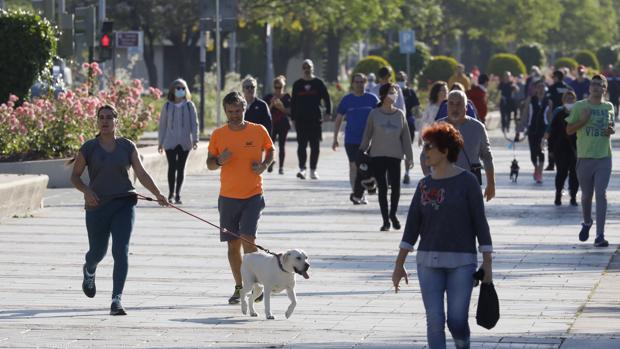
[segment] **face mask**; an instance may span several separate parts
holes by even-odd
[[[399,81],[398,83],[397,81],[398,86],[402,89],[404,89],[406,87],[406,83],[403,81]]]
[[[385,97],[388,98],[393,102],[395,102],[397,98],[397,95],[395,93],[389,94]]]
[[[175,92],[175,96],[178,98],[182,98],[186,96],[185,90],[176,90]]]
[[[576,104],[574,103],[567,104],[569,103],[565,104],[564,103],[565,108],[569,111],[571,111],[573,107]]]

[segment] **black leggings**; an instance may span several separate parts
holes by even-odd
[[[169,192],[169,196],[172,196],[175,192],[177,197],[179,197],[184,178],[184,173],[187,157],[188,159],[189,150],[187,151],[183,150],[181,146],[177,145],[174,149],[169,149],[165,150],[168,163],[168,176]],[[175,188],[175,175],[176,177],[176,191]]]
[[[389,223],[389,217],[396,216],[398,206],[400,197],[400,180],[401,160],[396,158],[388,157],[372,157],[372,169],[377,182],[378,196],[381,213],[384,223]],[[390,207],[388,216],[388,208],[387,195],[388,183],[390,184],[391,188]]]
[[[579,187],[579,184],[576,172],[576,159],[575,150],[569,148],[561,150],[557,149],[553,151],[557,168],[555,183],[556,191],[561,192],[564,186],[567,176],[569,180],[569,190],[571,198],[575,197]]]
[[[285,147],[287,136],[290,126],[286,125],[281,126],[279,125],[274,125],[271,138],[274,143],[277,139],[278,145],[278,153],[279,167],[282,168],[284,164],[285,156]]]
[[[536,132],[529,132],[528,135],[528,139],[530,151],[531,160],[534,166],[540,165],[540,166],[544,165],[544,160],[545,156],[541,148],[541,143],[543,135]]]
[[[297,152],[299,164],[299,168],[302,170],[306,169],[307,154],[306,149],[309,143],[310,147],[310,170],[316,170],[318,162],[320,150],[321,132],[321,126],[313,125],[309,126],[303,125],[298,125],[300,126],[297,130],[297,136],[298,148]]]

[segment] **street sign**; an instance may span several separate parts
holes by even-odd
[[[76,44],[81,43],[88,47],[95,47],[95,39],[96,11],[94,6],[89,6],[87,7],[78,7],[75,9],[74,24],[74,32]]]
[[[141,31],[119,31],[115,33],[116,43],[116,48],[137,48],[141,47]]]
[[[405,30],[399,32],[399,37],[400,53],[403,54],[408,54],[415,53],[415,31],[411,30]]]

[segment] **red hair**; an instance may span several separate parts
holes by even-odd
[[[436,122],[423,129],[422,137],[425,141],[434,145],[441,152],[447,152],[447,158],[449,162],[453,163],[457,161],[460,150],[464,147],[464,142],[460,132],[452,125],[446,122]]]

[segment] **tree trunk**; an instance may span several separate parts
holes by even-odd
[[[273,60],[274,58],[274,71],[275,75],[286,75],[288,64],[291,58],[298,54],[301,50],[301,43],[300,36],[292,34],[288,31],[277,28],[274,29],[274,44],[275,50]]]
[[[146,28],[144,28],[144,35],[147,39],[143,54],[144,61],[146,66],[149,78],[149,82],[150,86],[154,87],[158,87],[158,79],[157,68],[154,61],[154,50],[155,52],[154,43],[155,39],[152,32]]]
[[[340,31],[329,30],[327,34],[326,40],[327,46],[327,57],[326,78],[328,82],[338,82],[338,73],[340,64],[339,60],[340,48],[342,40],[342,32]]]

